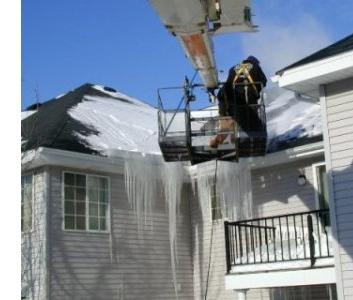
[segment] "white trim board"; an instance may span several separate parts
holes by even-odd
[[[272,78],[273,82],[278,82],[278,86],[296,91],[308,95],[317,97],[319,96],[318,91],[319,85],[324,84],[353,76],[353,50],[344,53],[293,68],[284,71],[282,75],[278,75]]]
[[[315,207],[316,209],[320,209],[320,203],[318,189],[318,183],[319,185],[318,178],[318,167],[323,166],[326,168],[326,164],[325,161],[323,161],[321,162],[312,164],[313,183],[314,191]]]
[[[37,149],[29,151],[23,155],[22,162],[22,169],[27,170],[47,165],[52,166],[57,166],[73,168],[84,170],[90,170],[113,173],[124,174],[124,161],[129,158],[132,159],[145,159],[148,155],[143,155],[140,153],[127,152],[121,151],[120,153],[120,157],[106,157],[58,149],[47,148],[45,147],[41,147]],[[157,156],[162,162],[163,158],[161,156]]]
[[[325,156],[326,170],[328,182],[329,195],[330,217],[333,238],[332,241],[335,263],[335,267],[337,283],[337,299],[344,299],[342,272],[342,268],[340,250],[341,252],[340,246],[338,240],[338,233],[336,213],[336,207],[332,169],[331,148],[329,130],[328,128],[327,115],[326,88],[323,84],[319,89],[320,95],[321,114],[323,127],[324,146]]]
[[[22,164],[21,162],[22,171],[27,171],[44,166],[55,166],[63,168],[68,168],[80,170],[85,173],[89,173],[88,171],[116,174],[124,175],[125,171],[125,162],[129,160],[140,161],[142,162],[149,158],[153,158],[153,163],[157,165],[161,165],[165,164],[162,155],[144,154],[135,152],[119,150],[115,154],[121,156],[107,157],[64,150],[42,147],[35,150],[31,150],[22,154]],[[184,163],[184,171],[185,179],[189,177],[188,172],[188,164]]]
[[[41,147],[34,151],[32,150],[24,154],[22,160],[22,170],[28,170],[44,166],[57,166],[85,170],[93,170],[96,172],[106,172],[116,174],[124,174],[124,161],[129,158],[138,159],[142,160],[147,158],[139,153],[129,153],[128,155],[121,152],[121,157],[103,157],[95,155],[86,154],[63,150]],[[309,158],[323,156],[324,154],[323,142],[317,142],[269,154],[263,157],[256,157],[247,159],[251,169],[259,169]],[[191,166],[185,165],[191,176],[195,175],[198,168],[206,169],[214,173],[214,160],[200,165]],[[164,159],[160,156],[161,164]]]
[[[315,142],[317,143],[312,143],[305,145],[292,148],[282,151],[267,154],[265,157],[255,157],[249,158],[250,165],[251,169],[259,169],[268,167],[287,163],[301,160],[309,158],[316,157],[324,156],[323,142]]]
[[[289,271],[267,272],[245,274],[225,275],[225,288],[228,290],[236,290],[258,288],[283,287],[304,285],[308,285],[331,284],[336,282],[335,267],[328,267],[326,268],[321,268],[301,270]]]
[[[324,151],[323,142],[315,142],[317,143],[312,143],[285,150],[267,154],[262,157],[255,157],[245,158],[250,167],[251,170],[260,169],[278,165],[285,164],[310,158],[316,157],[324,159]],[[189,171],[192,178],[195,178],[198,170],[202,170],[202,174],[213,174],[215,169],[215,161],[213,160],[199,165],[190,166]]]
[[[255,264],[250,264],[238,265],[233,267],[230,272],[232,274],[237,274],[241,275],[246,274],[264,272],[269,272],[286,271],[293,270],[306,269],[311,268],[311,263],[309,259],[304,259],[306,260],[286,261],[274,262]],[[325,258],[317,258],[315,262],[315,268],[322,267],[329,267],[334,266],[334,257],[327,257]]]

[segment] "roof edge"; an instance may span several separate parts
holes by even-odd
[[[120,150],[114,152],[114,156],[102,156],[53,148],[43,147],[39,147],[38,149],[29,151],[22,153],[21,167],[22,171],[47,166],[56,166],[91,170],[111,173],[120,174],[124,174],[124,161],[128,159],[137,160],[144,160],[148,157],[154,157],[154,163],[163,162],[163,159],[161,155],[153,154],[145,154],[138,152]]]
[[[316,78],[321,79],[323,85],[326,82],[325,79],[328,75],[336,74],[340,74],[343,72],[351,72],[353,65],[353,50],[350,50],[335,56],[313,62],[290,69],[285,71],[279,76],[274,76],[272,79],[279,84],[279,87],[286,88],[293,85],[296,85],[302,82],[306,82],[311,81]]]
[[[104,157],[88,154],[44,147],[40,148],[23,153],[21,166],[23,171],[46,166],[56,166],[80,169],[84,169],[119,174],[124,174],[124,161],[129,158],[143,160],[147,157],[139,153],[130,152],[126,153],[121,152],[121,157]],[[324,154],[324,147],[322,141],[267,154],[265,157],[248,158],[247,160],[251,169],[260,169],[282,164],[325,155]],[[190,175],[194,174],[198,168],[212,169],[215,164],[211,161],[200,165],[189,166],[188,168]]]
[[[324,155],[324,145],[323,141],[319,141],[321,142],[317,142],[291,148],[281,151],[270,153],[266,155],[266,159],[260,157],[250,158],[250,165],[251,169],[260,169],[282,164],[289,163],[315,157],[322,156]]]
[[[324,156],[324,145],[322,141],[317,142],[291,148],[281,151],[270,153],[263,157],[258,157],[250,158],[246,159],[249,165],[251,170],[261,169],[282,164],[292,163],[293,162],[316,157]],[[202,168],[205,173],[209,172],[213,174],[215,166],[214,161],[210,161],[201,165],[196,165],[189,167],[191,177],[195,176],[198,169]]]

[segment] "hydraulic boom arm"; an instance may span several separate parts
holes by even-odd
[[[252,24],[251,17],[250,0],[149,0],[165,26],[180,42],[187,56],[191,61],[194,68],[198,71],[201,78],[206,87],[211,89],[218,87],[218,81],[217,70],[214,55],[212,40],[211,38],[213,34],[217,34],[231,32],[250,32],[255,31],[256,26]]]

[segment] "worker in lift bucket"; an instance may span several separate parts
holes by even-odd
[[[219,120],[219,131],[221,132],[230,131],[235,132],[235,124],[241,128],[244,132],[255,131],[263,127],[257,108],[251,106],[251,104],[258,104],[258,102],[262,88],[266,86],[267,79],[260,66],[260,63],[257,58],[253,56],[249,56],[247,59],[243,60],[240,64],[236,65],[229,70],[228,76],[226,81],[217,94],[219,109],[219,116],[224,118]],[[219,134],[210,140],[210,147],[217,148],[219,144],[223,144],[229,134]],[[235,137],[232,133],[231,137],[233,143],[235,138]]]

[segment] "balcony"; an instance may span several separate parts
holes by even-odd
[[[335,281],[334,270],[334,264],[329,214],[329,210],[318,210],[313,211],[232,222],[225,222],[225,237],[227,270],[226,281],[228,288],[237,289],[279,286],[332,283]],[[263,275],[266,271],[266,281]]]

